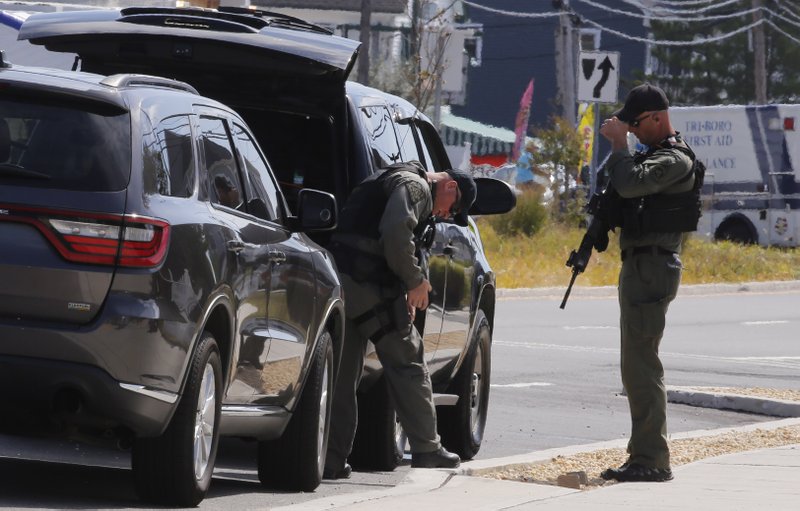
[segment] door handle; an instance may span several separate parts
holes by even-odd
[[[457,251],[457,247],[451,244],[447,244],[443,249],[443,253],[446,255],[450,256],[454,255]]]
[[[245,247],[244,241],[236,240],[229,240],[227,243],[227,250],[237,254],[241,252]]]
[[[270,250],[268,254],[270,261],[276,264],[280,264],[286,261],[286,255],[284,252],[277,250]]]

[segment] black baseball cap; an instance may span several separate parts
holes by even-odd
[[[469,210],[476,198],[477,192],[477,188],[474,180],[471,174],[463,170],[457,169],[445,170],[451,178],[457,183],[460,194],[460,198],[458,212],[453,218],[454,223],[461,226],[468,226],[468,222]]]
[[[669,106],[669,102],[665,93],[662,89],[649,83],[645,83],[630,90],[627,96],[623,107],[612,115],[624,122],[629,123],[639,117],[642,113],[650,111],[660,111],[667,110]]]

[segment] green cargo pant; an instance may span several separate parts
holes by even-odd
[[[424,348],[420,334],[412,327],[409,332],[391,331],[380,339],[374,339],[376,352],[383,367],[389,394],[400,422],[407,436],[412,452],[430,452],[438,450],[441,445],[437,431],[435,406],[432,397],[432,386],[424,355]],[[356,431],[358,414],[356,392],[362,375],[368,335],[379,328],[378,322],[372,321],[356,324],[354,320],[383,301],[379,287],[370,283],[357,283],[345,274],[341,274],[346,304],[345,337],[338,376],[334,391],[326,465],[332,470],[340,469],[351,452]]]
[[[621,316],[621,372],[623,385],[628,399],[632,422],[631,436],[628,444],[629,462],[659,469],[670,468],[666,421],[666,390],[664,384],[664,371],[658,353],[665,325],[665,317],[669,304],[676,297],[681,275],[681,262],[677,254],[643,253],[630,255],[624,258],[620,274],[618,287]]]

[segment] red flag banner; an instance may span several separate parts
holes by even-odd
[[[512,161],[516,162],[519,159],[520,153],[524,146],[527,130],[534,85],[534,79],[532,78],[522,96],[520,103],[520,108],[517,114],[515,125],[515,141],[512,153]]]

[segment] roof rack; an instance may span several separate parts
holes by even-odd
[[[262,10],[239,7],[225,6],[220,6],[217,10],[222,13],[227,13],[244,15],[257,16],[264,19],[268,25],[275,25],[298,29],[304,29],[313,32],[321,33],[329,35],[333,35],[333,31],[299,18],[280,13]]]
[[[332,35],[332,31],[299,18],[275,12],[239,7],[220,6],[217,10],[195,7],[127,7],[120,10],[122,17],[119,21],[151,25],[170,25],[196,29],[215,30],[234,32],[256,32],[268,26],[275,26]]]
[[[229,32],[257,32],[268,25],[267,21],[252,15],[242,15],[247,13],[229,13],[210,9],[194,7],[128,7],[120,10],[122,17],[120,21],[157,26],[175,26],[183,28],[187,28],[224,31]]]
[[[118,88],[124,87],[147,86],[163,87],[199,95],[198,91],[192,86],[187,83],[167,78],[149,75],[137,74],[115,74],[105,78],[100,83],[107,86]]]

